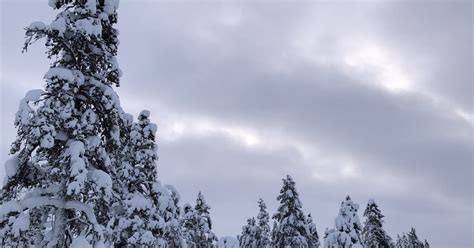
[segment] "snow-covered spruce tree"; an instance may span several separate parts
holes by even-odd
[[[420,241],[418,237],[414,228],[411,228],[410,232],[407,234],[403,233],[402,236],[398,235],[397,234],[397,239],[394,246],[396,248],[429,248],[430,246],[427,240],[423,241],[425,242]]]
[[[239,238],[239,243],[241,248],[257,248],[259,247],[257,243],[259,238],[259,233],[260,231],[256,224],[255,218],[249,218],[246,225],[242,227],[242,234]]]
[[[269,223],[270,217],[267,211],[267,208],[265,202],[260,198],[258,202],[259,210],[259,212],[257,216],[259,233],[257,243],[257,247],[262,248],[266,248],[270,247],[271,243],[271,236]]]
[[[216,235],[212,231],[212,223],[209,212],[210,208],[206,203],[203,195],[200,191],[196,200],[196,204],[193,209],[188,203],[184,207],[184,214],[181,220],[182,234],[185,240],[188,247],[193,248],[205,248],[212,247],[218,240]]]
[[[276,214],[273,215],[273,219],[277,220],[277,225],[274,230],[274,238],[272,241],[272,247],[308,247],[309,234],[307,231],[305,220],[305,216],[302,210],[302,205],[295,187],[295,183],[291,177],[288,174],[287,177],[283,179],[283,186],[277,199],[280,203]]]
[[[164,224],[164,238],[167,243],[169,248],[177,248],[184,247],[185,245],[183,238],[179,221],[181,213],[181,208],[180,210],[179,204],[180,196],[178,192],[174,187],[170,185],[165,186],[169,193],[170,200],[167,205],[163,203],[159,205],[162,209],[165,206],[164,210],[162,210],[165,223]],[[161,194],[164,196],[167,194]]]
[[[424,244],[424,248],[430,248],[430,246],[427,240],[425,238]]]
[[[395,244],[395,248],[408,248],[409,246],[408,238],[404,232],[402,235],[403,236],[397,235],[397,239]]]
[[[271,246],[271,242],[269,221],[270,217],[266,209],[267,208],[265,202],[260,198],[258,202],[259,212],[256,221],[253,217],[248,219],[246,225],[242,227],[242,235],[240,235],[238,239],[239,239],[240,247],[260,247],[267,248]]]
[[[273,244],[274,240],[276,240],[277,239],[278,225],[276,221],[273,221],[273,223],[271,233],[271,244]]]
[[[366,217],[361,235],[362,242],[366,248],[389,248],[392,242],[390,237],[388,236],[383,228],[383,219],[384,217],[379,209],[377,203],[372,199],[370,199],[364,212],[364,217]]]
[[[199,191],[198,196],[196,201],[195,210],[200,219],[199,226],[200,229],[197,241],[198,247],[212,247],[213,244],[218,241],[217,237],[212,231],[212,222],[209,211],[211,208],[206,202],[203,194]]]
[[[421,241],[419,239],[414,228],[411,228],[410,232],[407,234],[408,242],[410,248],[422,248],[424,247],[424,243]]]
[[[117,96],[112,86],[119,85],[120,71],[115,58],[118,44],[117,31],[113,26],[117,21],[118,0],[85,0],[81,1],[63,0],[49,0],[50,6],[60,11],[50,25],[39,22],[32,23],[26,30],[25,50],[36,40],[45,38],[48,57],[52,59],[51,67],[45,76],[46,86],[44,90],[29,91],[20,103],[20,108],[16,115],[17,138],[14,142],[10,152],[15,155],[7,164],[7,180],[0,194],[0,246],[10,246],[14,247],[34,245],[40,247],[46,246],[66,247],[73,243],[92,244],[96,245],[109,241],[110,237],[104,234],[104,228],[111,217],[110,207],[115,200],[112,183],[115,175],[116,156],[122,148],[120,133],[124,115]]]
[[[183,207],[183,215],[180,221],[181,232],[183,236],[183,238],[186,244],[186,247],[190,248],[194,248],[197,247],[196,243],[194,242],[195,238],[193,237],[197,236],[198,229],[199,225],[199,220],[198,216],[193,208],[190,204],[185,204]]]
[[[325,248],[358,248],[362,247],[360,240],[361,225],[357,213],[359,207],[358,204],[352,202],[350,196],[347,196],[345,200],[341,203],[341,207],[338,215],[335,221],[335,229],[326,230],[324,245]]]
[[[181,239],[178,220],[179,214],[179,195],[175,188],[168,185],[163,187],[157,179],[157,167],[156,162],[158,158],[155,139],[157,126],[149,121],[150,112],[145,110],[139,114],[137,122],[126,126],[129,134],[122,152],[122,161],[119,167],[118,177],[122,187],[116,190],[121,194],[121,203],[117,206],[119,210],[115,218],[109,222],[109,227],[114,235],[116,247],[130,245],[136,246],[171,247],[181,247]]]
[[[138,122],[132,124],[130,128],[130,133],[123,150],[119,176],[121,187],[121,211],[117,214],[117,218],[109,223],[109,227],[114,230],[116,240],[114,240],[115,244],[119,246],[131,245],[136,246],[164,246],[164,233],[163,229],[164,221],[162,217],[164,213],[160,209],[160,203],[168,204],[171,198],[167,191],[157,181],[157,165],[156,167],[157,156],[155,139],[156,125],[150,122],[149,115],[149,111],[143,110],[138,117]]]
[[[319,237],[318,233],[317,232],[316,224],[313,221],[311,214],[308,214],[307,218],[306,216],[305,224],[307,229],[308,237],[308,246],[314,248],[312,247],[316,248],[320,246]]]

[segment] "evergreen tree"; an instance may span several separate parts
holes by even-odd
[[[309,235],[306,230],[305,221],[305,216],[302,210],[302,205],[295,187],[295,183],[291,177],[288,174],[287,177],[283,179],[283,186],[277,199],[280,203],[276,214],[273,215],[273,219],[276,219],[277,225],[274,229],[274,238],[272,241],[274,247],[308,247],[308,237]]]
[[[257,243],[258,241],[259,229],[256,224],[255,218],[249,218],[247,221],[247,225],[245,225],[242,229],[242,234],[239,238],[240,247],[245,248],[255,248],[259,247]]]
[[[259,212],[257,216],[259,233],[257,243],[257,247],[266,248],[270,247],[271,243],[270,229],[269,222],[270,217],[266,209],[267,209],[265,202],[260,198],[258,202],[259,210]]]
[[[411,228],[410,232],[407,234],[409,246],[411,248],[423,248],[424,246],[423,242],[421,242],[418,238],[417,233],[416,235],[416,230],[413,228]]]
[[[427,240],[425,238],[424,244],[424,248],[430,248],[430,246]]]
[[[410,232],[407,234],[403,233],[403,236],[397,235],[397,239],[395,244],[395,248],[429,248],[430,246],[427,240],[423,241],[425,242],[420,241],[418,237],[414,228],[411,228]]]
[[[119,239],[118,244],[122,246],[127,245],[142,246],[165,247],[183,247],[182,238],[178,220],[180,212],[178,204],[179,202],[179,194],[174,187],[168,185],[163,187],[157,179],[157,169],[156,162],[158,158],[156,150],[155,135],[157,129],[156,125],[150,122],[149,117],[149,111],[142,111],[139,115],[137,123],[133,123],[131,129],[127,145],[125,148],[122,164],[126,166],[122,181],[123,185],[127,185],[122,193],[123,197],[123,206],[124,210],[118,225],[113,228],[119,232]]]
[[[179,248],[185,246],[183,239],[179,221],[180,216],[181,212],[179,205],[180,196],[178,192],[174,187],[170,185],[165,185],[166,188],[170,194],[170,201],[165,210],[164,218],[165,222],[164,227],[164,237],[167,243],[169,248]],[[163,203],[161,206],[165,206]]]
[[[409,246],[409,242],[407,237],[405,233],[403,233],[402,236],[398,235],[397,236],[397,240],[395,244],[395,247],[398,248],[408,248]]]
[[[314,248],[312,247],[316,248],[320,246],[319,240],[319,236],[317,232],[316,224],[313,221],[313,220],[310,213],[308,215],[305,222],[307,230],[308,236],[308,246]]]
[[[358,204],[352,202],[350,196],[347,196],[345,200],[341,203],[341,207],[338,215],[335,221],[335,229],[326,230],[324,246],[326,248],[357,248],[362,247],[360,240],[360,236],[361,226],[357,212],[359,207]]]
[[[212,247],[217,240],[216,235],[212,231],[212,223],[209,212],[210,208],[206,203],[205,199],[201,192],[199,192],[194,209],[188,204],[185,205],[184,210],[184,215],[181,221],[181,225],[184,238],[188,247],[193,248],[205,248]]]
[[[268,223],[270,218],[268,213],[266,210],[266,205],[263,199],[259,199],[258,204],[259,208],[259,212],[257,218],[257,222],[254,217],[247,220],[247,225],[242,228],[242,235],[238,238],[240,242],[240,247],[264,247],[262,248],[270,247],[271,243],[270,234],[270,227]]]
[[[362,232],[361,237],[362,240],[365,248],[389,248],[391,243],[391,239],[386,233],[382,226],[384,217],[378,207],[378,206],[373,199],[370,199],[364,212],[364,216],[366,218]]]
[[[206,202],[203,194],[199,191],[198,196],[196,201],[195,210],[200,219],[199,224],[199,228],[200,230],[197,241],[198,247],[211,247],[218,240],[216,235],[212,231],[212,222],[209,211],[211,208]]]
[[[271,244],[272,244],[275,242],[273,241],[277,239],[278,225],[276,221],[273,221],[273,224],[271,232]]]
[[[149,118],[150,112],[145,110],[138,115],[138,122],[132,124],[126,145],[124,149],[121,162],[123,171],[119,174],[120,181],[122,185],[121,193],[123,210],[112,227],[117,234],[116,241],[116,245],[153,246],[164,245],[163,216],[164,212],[160,210],[160,203],[169,201],[170,197],[166,190],[157,181],[157,165],[156,167],[157,156],[155,139],[156,125],[150,122]]]
[[[49,26],[39,22],[32,23],[26,30],[26,39],[24,50],[35,41],[41,38],[46,38],[47,57],[53,59],[51,67],[45,76],[46,86],[44,90],[29,91],[20,103],[20,108],[16,115],[17,138],[13,143],[10,153],[15,155],[7,163],[7,181],[0,193],[1,212],[0,217],[0,246],[49,246],[66,247],[74,243],[99,245],[112,240],[105,231],[106,224],[113,217],[109,207],[117,200],[114,193],[115,166],[119,163],[117,156],[122,148],[120,131],[123,125],[125,116],[112,85],[119,85],[120,72],[116,59],[118,41],[117,30],[113,27],[117,20],[118,1],[110,0],[99,1],[93,0],[81,1],[51,0],[49,4],[60,12]]]
[[[199,218],[192,206],[188,204],[185,204],[183,208],[183,215],[180,221],[181,233],[182,231],[183,238],[186,244],[186,247],[192,248],[196,248],[198,246],[195,242],[195,238],[198,234],[197,233],[199,229]]]

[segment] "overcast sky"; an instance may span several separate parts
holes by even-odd
[[[219,236],[239,234],[247,218],[258,214],[257,201],[260,196],[267,202],[271,215],[275,210],[282,177],[290,173],[295,180],[306,213],[312,213],[321,238],[326,227],[332,227],[341,202],[348,193],[360,206],[360,218],[369,198],[375,198],[385,216],[385,227],[392,237],[415,226],[420,238],[427,238],[434,247],[464,248],[473,247],[473,73],[473,7],[471,1],[319,1],[311,2],[279,1],[122,1],[119,11],[120,46],[119,62],[123,71],[122,85],[118,90],[123,108],[136,116],[142,108],[152,110],[152,120],[158,124],[159,162],[159,178],[163,183],[174,185],[182,194],[182,203],[193,202],[198,191],[202,190],[212,208],[213,229]],[[44,54],[43,41],[33,45],[28,53],[21,54],[25,26],[34,21],[51,22],[55,14],[46,1],[28,0],[1,0],[1,118],[0,161],[5,161],[15,134],[13,122],[19,101],[28,90],[45,86],[42,78],[50,65]]]

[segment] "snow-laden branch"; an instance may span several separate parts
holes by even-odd
[[[0,220],[10,213],[15,212],[20,212],[27,209],[37,208],[43,206],[53,206],[57,208],[72,209],[80,211],[84,213],[91,224],[92,223],[94,225],[94,229],[99,233],[103,232],[103,228],[97,223],[97,220],[92,208],[88,205],[79,201],[66,201],[58,199],[54,199],[46,196],[34,196],[23,199],[19,201],[11,201],[3,203],[0,207]]]

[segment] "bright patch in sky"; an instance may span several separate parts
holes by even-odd
[[[303,140],[296,139],[290,135],[279,132],[273,132],[270,130],[265,130],[264,132],[247,127],[229,124],[220,122],[203,117],[196,117],[194,118],[174,118],[168,122],[161,122],[160,129],[161,139],[168,142],[174,142],[184,138],[200,136],[208,137],[211,136],[217,136],[225,137],[248,149],[259,150],[282,150],[293,149],[310,169],[314,172],[314,178],[320,181],[331,182],[337,180],[342,176],[346,178],[354,178],[358,176],[356,164],[352,159],[348,159],[342,158],[340,154],[334,154],[321,148],[316,144],[307,142]]]
[[[163,123],[161,126],[161,138],[171,142],[186,136],[199,136],[222,135],[235,141],[242,145],[249,147],[253,147],[261,144],[261,138],[256,135],[255,132],[249,129],[236,126],[229,126],[206,119],[202,118],[176,120],[171,123]]]
[[[350,160],[343,164],[343,166],[341,168],[341,172],[340,170],[342,177],[348,178],[357,176],[356,175],[356,168],[354,164],[351,160]]]
[[[472,113],[467,112],[462,109],[459,108],[455,110],[455,113],[460,117],[471,124],[472,125],[474,125],[474,118]]]
[[[407,73],[403,71],[401,67],[396,63],[396,59],[390,55],[389,49],[385,49],[378,45],[371,43],[362,43],[355,46],[346,53],[343,57],[344,63],[352,69],[355,73],[365,75],[375,75],[374,84],[390,91],[404,91],[413,90],[413,86],[412,82],[408,77]]]

